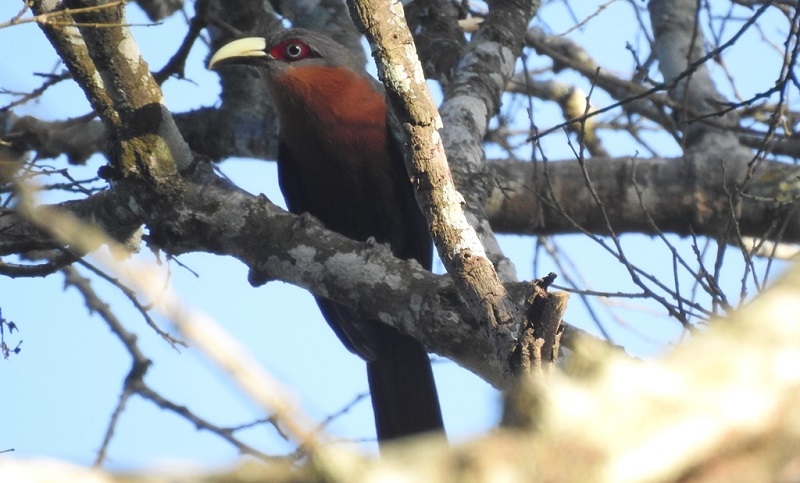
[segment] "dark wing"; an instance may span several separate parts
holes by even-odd
[[[377,350],[376,344],[377,336],[374,322],[363,320],[357,317],[353,310],[320,297],[314,297],[326,321],[348,350],[369,361],[375,359]],[[288,208],[290,212],[297,214],[308,212],[309,208],[300,173],[292,156],[284,142],[279,139],[278,152],[278,180]]]
[[[292,213],[297,214],[301,214],[308,211],[308,207],[304,201],[305,198],[303,185],[300,173],[284,141],[279,138],[277,159],[278,169],[278,176],[279,186],[284,197],[288,210]]]

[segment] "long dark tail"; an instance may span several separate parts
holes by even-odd
[[[443,432],[444,428],[436,389],[428,355],[423,346],[416,340],[399,332],[392,327],[379,325],[379,354],[376,360],[367,363],[368,377],[379,443],[406,436],[435,431]]]

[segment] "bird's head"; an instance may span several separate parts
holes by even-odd
[[[271,75],[279,75],[289,69],[308,66],[327,67],[346,67],[358,71],[364,70],[356,55],[326,35],[303,29],[295,28],[276,32],[266,37],[249,37],[235,40],[221,47],[211,58],[208,64],[209,70],[228,65],[251,65],[265,68]]]

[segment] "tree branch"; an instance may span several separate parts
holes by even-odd
[[[448,86],[439,110],[443,123],[442,140],[457,188],[466,198],[466,213],[470,223],[476,230],[481,242],[502,280],[511,281],[518,279],[513,264],[502,252],[483,210],[485,199],[491,188],[492,183],[486,172],[486,161],[483,148],[489,121],[498,111],[501,96],[513,74],[516,60],[521,52],[527,23],[538,9],[539,1],[494,1],[489,3],[489,13],[477,32],[473,33]]]
[[[387,94],[410,145],[406,155],[406,161],[412,181],[416,187],[417,199],[427,219],[440,257],[474,316],[483,329],[504,372],[512,373],[507,357],[515,343],[521,319],[518,307],[506,291],[474,230],[463,212],[464,199],[455,187],[439,132],[442,127],[442,121],[427,88],[411,34],[406,24],[401,4],[378,1],[357,0],[350,3],[351,14],[372,45],[380,76],[386,86]]]
[[[730,218],[729,199],[724,187],[743,181],[743,168],[752,156],[720,159],[715,153],[723,152],[721,146],[717,151],[695,153],[679,158],[637,159],[633,158],[595,159],[585,165],[595,191],[602,201],[615,232],[654,234],[656,230],[685,236],[693,234],[717,239],[727,230]],[[492,225],[498,232],[537,235],[575,233],[584,230],[594,234],[608,231],[588,190],[579,163],[567,161],[529,163],[509,160],[492,162],[489,168],[496,185],[485,203]],[[796,166],[776,161],[763,161],[754,170],[736,212],[739,228],[743,235],[788,243],[800,243],[800,215],[796,209],[800,194],[800,185],[787,181],[798,179],[800,172]],[[644,210],[636,192],[636,186],[642,191]]]
[[[108,6],[106,0],[69,0],[67,5],[79,7],[96,7],[92,10],[75,15],[74,19],[87,48],[88,55],[92,60],[97,73],[102,80],[102,88],[113,103],[105,109],[97,111],[107,127],[112,129],[111,136],[113,148],[110,159],[119,176],[145,177],[150,182],[171,176],[191,162],[191,155],[188,147],[181,137],[164,103],[160,87],[151,74],[125,21],[123,5]],[[78,76],[73,73],[81,86],[90,74],[85,72]],[[104,29],[95,27],[104,24]],[[111,121],[120,119],[120,124]],[[62,49],[70,48],[66,44]]]
[[[79,200],[72,200],[52,205],[52,208],[69,212],[84,223],[93,225],[113,240],[124,245],[130,245],[133,238],[133,248],[138,248],[140,240],[135,238],[143,221],[131,211],[114,191],[106,190]],[[59,249],[64,245],[44,229],[30,222],[25,215],[12,209],[0,208],[0,255],[20,254],[36,250],[46,250]],[[89,251],[97,246],[88,246]]]

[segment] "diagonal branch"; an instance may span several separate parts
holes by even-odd
[[[66,3],[70,6],[79,7],[94,6],[98,9],[73,16],[99,76],[102,80],[104,90],[112,102],[109,110],[97,111],[108,127],[113,126],[113,131],[109,133],[115,149],[112,153],[111,161],[119,176],[142,176],[152,180],[174,175],[178,169],[191,163],[191,155],[188,147],[181,137],[164,103],[160,87],[151,74],[129,29],[125,24],[124,6],[111,6],[107,8],[98,8],[108,4],[105,0],[71,0]],[[119,118],[119,125],[109,123],[108,118]],[[94,28],[96,24],[105,25],[105,28]],[[75,78],[82,86],[81,77]]]
[[[440,257],[474,316],[483,329],[504,372],[512,373],[507,357],[516,341],[520,318],[518,307],[506,291],[475,230],[463,211],[464,199],[455,186],[439,131],[442,127],[442,121],[427,88],[411,34],[405,21],[402,4],[363,0],[350,3],[351,13],[356,21],[365,32],[373,48],[381,77],[387,89],[387,94],[410,145],[406,157],[409,173],[416,187],[417,200],[426,216]]]

